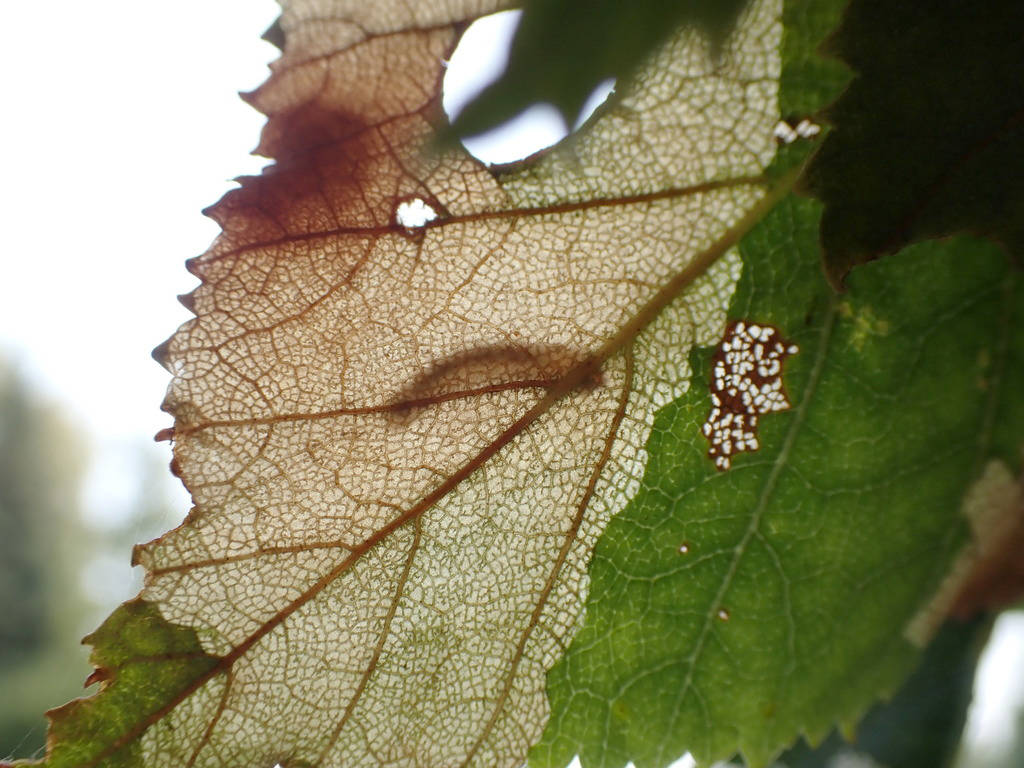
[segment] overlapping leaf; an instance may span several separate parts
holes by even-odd
[[[765,423],[759,453],[736,458],[729,473],[716,473],[694,438],[712,405],[698,386],[658,414],[648,447],[651,458],[639,493],[610,525],[595,552],[586,624],[551,676],[552,721],[535,761],[556,767],[578,751],[585,767],[663,766],[689,749],[703,763],[741,752],[752,765],[765,765],[800,732],[817,744],[837,722],[849,732],[880,694],[894,692],[963,584],[956,578],[940,591],[941,578],[967,537],[960,503],[988,456],[994,455],[1017,468],[1024,424],[1015,419],[1013,443],[997,444],[993,416],[1019,400],[1007,377],[1020,381],[1024,358],[1007,351],[1024,304],[1020,280],[998,247],[974,241],[922,245],[851,273],[849,293],[838,300],[825,285],[817,265],[817,206],[796,200],[781,204],[742,244],[745,270],[730,312],[786,327],[802,351],[787,364],[792,410]],[[710,375],[706,352],[693,357],[699,381]],[[927,287],[914,278],[929,273]]]
[[[1019,170],[1024,163],[1024,54],[1020,33],[1024,18],[1024,6],[1015,0],[973,4],[949,0],[925,4],[895,4],[873,0],[854,0],[828,47],[857,71],[849,90],[827,112],[835,128],[809,169],[806,184],[826,205],[822,223],[825,268],[833,284],[840,285],[851,267],[898,250],[909,243],[963,231],[992,237],[1020,260],[1024,251],[1024,188]]]
[[[778,325],[802,350],[788,365],[787,386],[795,409],[766,423],[760,453],[736,459],[732,471],[722,476],[709,466],[695,437],[712,406],[702,383],[709,380],[711,348],[694,355],[697,386],[658,414],[648,447],[650,461],[639,493],[610,526],[595,553],[586,625],[549,678],[553,718],[533,758],[536,765],[559,766],[579,752],[585,766],[663,766],[689,749],[703,763],[741,752],[750,764],[764,765],[800,732],[817,744],[837,722],[851,735],[862,713],[882,694],[892,693],[914,664],[917,651],[951,609],[976,551],[963,551],[965,493],[979,477],[1019,471],[1024,424],[1019,393],[1024,377],[1024,335],[1018,331],[1024,300],[1018,269],[993,247],[966,239],[922,245],[852,273],[846,297],[835,296],[818,269],[820,207],[793,198],[776,208],[741,244],[745,270],[728,315]],[[783,114],[815,114],[827,102],[841,75],[814,50],[841,10],[840,3],[788,2],[780,100]],[[806,148],[795,144],[777,159],[785,167],[806,156]],[[961,552],[953,577],[940,578],[957,550]]]
[[[613,0],[534,0],[524,4],[522,17],[514,36],[505,73],[470,103],[458,116],[452,129],[465,135],[482,132],[496,126],[541,101],[557,108],[569,126],[575,123],[587,98],[601,82],[610,79],[627,82],[650,54],[682,25],[694,27],[707,36],[714,56],[727,39],[748,0],[635,0],[627,4]]]

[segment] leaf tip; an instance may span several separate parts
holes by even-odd
[[[168,358],[170,343],[171,339],[167,339],[152,350],[151,355],[157,363],[170,372],[169,357]]]
[[[273,45],[283,52],[286,41],[285,33],[281,21],[279,16],[264,32],[260,38]]]
[[[88,688],[96,684],[100,684],[101,688],[105,684],[112,678],[112,673],[110,669],[103,667],[97,667],[88,675],[83,684],[83,688]]]
[[[194,293],[192,292],[182,294],[178,294],[177,299],[181,305],[194,314],[196,314]]]

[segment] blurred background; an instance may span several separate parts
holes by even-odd
[[[58,3],[14,3],[4,7],[8,41],[0,48],[5,120],[0,121],[0,143],[6,150],[0,177],[0,217],[5,238],[0,251],[0,757],[38,755],[45,739],[44,711],[83,693],[82,683],[90,670],[81,638],[140,587],[140,574],[129,566],[131,547],[179,524],[190,506],[182,485],[168,472],[169,444],[153,442],[153,434],[171,421],[159,408],[169,377],[149,353],[190,316],[174,297],[195,285],[182,262],[206,249],[219,228],[198,212],[234,185],[234,176],[258,172],[266,161],[247,155],[257,141],[263,118],[235,96],[237,91],[258,86],[277,50],[260,38],[278,12],[273,0],[180,0],[172,5],[124,0]]]
[[[14,3],[5,8],[8,36],[0,52],[6,119],[0,122],[0,143],[6,150],[0,178],[0,215],[4,236],[0,256],[0,758],[40,756],[45,738],[43,711],[81,694],[90,669],[80,639],[141,586],[129,563],[131,547],[177,525],[188,511],[188,495],[167,470],[169,447],[151,438],[171,420],[158,409],[169,377],[148,354],[189,316],[174,298],[195,285],[182,262],[206,249],[218,228],[198,213],[234,185],[233,177],[259,171],[266,161],[246,154],[256,143],[263,118],[233,94],[260,84],[277,50],[259,38],[278,13],[273,0],[180,0],[171,6],[135,0],[58,3]],[[996,626],[981,666],[960,765],[1008,768],[1024,764],[1024,611],[1007,613]],[[559,139],[567,130],[553,109],[540,106],[494,140],[471,147],[489,161],[513,160]],[[515,16],[484,24],[476,52],[465,54],[467,78],[498,75]],[[448,108],[455,110],[480,83],[459,83],[463,66],[453,57]],[[877,765],[844,751],[834,765]],[[494,66],[480,64],[486,51]]]

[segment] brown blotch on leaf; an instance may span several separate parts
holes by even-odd
[[[264,130],[259,153],[274,157],[279,165],[284,165],[318,149],[342,145],[356,135],[367,129],[367,121],[361,116],[344,112],[336,108],[326,108],[314,100],[269,116],[273,119]],[[258,92],[241,94],[242,99],[255,108],[260,109]]]
[[[446,400],[512,389],[547,388],[552,386],[573,368],[586,362],[584,354],[561,345],[505,346],[495,345],[465,351],[436,362],[426,371],[411,382],[391,400],[389,411],[397,416]],[[585,388],[599,387],[603,382],[599,368],[580,385]]]
[[[1012,605],[1024,595],[1024,501],[1024,477],[1014,474],[1006,464],[999,460],[991,460],[964,496],[963,511],[971,530],[971,537],[951,564],[947,575],[934,594],[919,610],[904,630],[905,637],[919,647],[924,647],[947,618],[968,619],[981,612],[993,612]]]
[[[785,358],[798,352],[798,347],[783,338],[778,329],[772,326],[740,320],[730,323],[712,359],[712,372],[710,386],[712,408],[701,430],[710,443],[708,454],[719,470],[729,470],[733,455],[745,451],[755,451],[760,447],[757,434],[759,416],[766,413],[786,410],[792,406],[782,384],[782,369]]]
[[[969,575],[959,590],[951,611],[952,616],[966,620],[983,611],[995,612],[1011,606],[1024,596],[1024,482],[1019,477],[1016,482],[1016,498],[1005,503],[1005,510],[991,526],[998,535],[981,537],[975,532],[978,554]]]

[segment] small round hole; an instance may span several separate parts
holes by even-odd
[[[423,227],[428,222],[439,217],[436,211],[421,199],[417,198],[401,202],[397,207],[395,213],[396,220],[399,225],[412,229]]]

